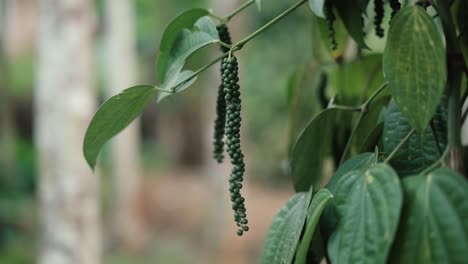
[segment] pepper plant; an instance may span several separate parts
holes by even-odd
[[[461,126],[468,114],[462,107],[467,98],[468,30],[468,3],[463,0],[390,1],[376,0],[299,0],[256,31],[239,40],[229,34],[228,27],[231,19],[256,2],[260,11],[261,0],[249,0],[227,16],[221,17],[206,9],[196,8],[181,13],[168,24],[161,39],[157,64],[158,85],[140,85],[129,88],[106,101],[97,111],[86,132],[83,149],[88,164],[94,168],[98,154],[103,145],[135,119],[152,100],[160,100],[188,89],[203,71],[221,61],[221,83],[213,85],[213,92],[218,93],[217,101],[213,156],[216,161],[223,162],[225,149],[233,166],[229,182],[234,219],[238,227],[237,234],[242,235],[249,230],[244,197],[241,193],[243,176],[245,169],[240,137],[242,88],[239,84],[238,71],[243,65],[234,56],[260,34],[299,8],[308,6],[315,26],[323,32],[314,42],[326,43],[326,50],[333,63],[324,63],[313,86],[317,95],[314,99],[322,104],[322,110],[302,126],[295,124],[295,130],[302,129],[292,140],[289,163],[291,180],[296,192],[274,218],[264,244],[260,263],[348,263],[468,263],[468,185],[464,168],[464,152],[461,142]],[[193,53],[208,45],[219,45],[222,51],[216,59],[200,69],[193,71],[185,68],[185,63]],[[293,75],[288,88],[288,100],[291,110],[290,118],[295,120],[301,91],[299,84],[308,69],[303,69]],[[385,38],[383,54],[373,53],[366,42],[369,35]],[[336,170],[330,179],[323,178],[324,164],[331,159]]]

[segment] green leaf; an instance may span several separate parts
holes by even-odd
[[[364,41],[363,26],[363,20],[361,14],[361,6],[354,1],[344,0],[336,0],[335,3],[337,11],[343,22],[349,34],[354,40],[360,48],[364,49],[368,48]]]
[[[354,153],[359,153],[363,146],[366,140],[371,134],[376,127],[382,122],[384,110],[390,100],[390,96],[383,96],[375,99],[368,109],[366,114],[362,119],[359,126],[356,131],[353,143],[353,147]]]
[[[175,85],[180,82],[185,80],[185,79],[190,77],[194,72],[189,70],[185,70],[178,74],[176,78],[170,83],[173,83],[167,86],[171,88],[171,85]],[[194,76],[194,77],[179,85],[175,88],[174,93],[178,93],[182,91],[183,91],[189,87],[196,81],[197,77],[198,76]],[[157,101],[158,102],[171,95],[173,94],[171,93],[167,93],[161,92],[163,93],[159,93]]]
[[[327,140],[332,133],[333,125],[335,121],[335,116],[338,111],[337,109],[327,109],[318,114],[306,127],[299,137],[293,149],[291,161],[293,184],[296,192],[307,191],[310,187],[319,185],[322,175],[323,158],[328,154],[329,140]]]
[[[423,133],[435,111],[443,93],[447,77],[445,49],[441,36],[436,26],[431,18],[424,9],[418,6],[407,6],[399,11],[392,20],[383,57],[383,70],[385,78],[388,82],[388,86],[396,102],[403,114],[408,120],[412,127],[416,129],[419,133]]]
[[[309,206],[312,192],[312,187],[308,193],[296,193],[275,216],[268,232],[260,260],[260,264],[290,264],[293,260],[296,249],[304,224],[306,218],[307,210]]]
[[[305,232],[301,242],[300,243],[296,256],[296,264],[302,263],[305,264],[307,261],[307,254],[309,250],[314,233],[315,235],[316,226],[324,209],[327,204],[333,197],[332,193],[326,189],[322,189],[315,194],[309,208],[307,215],[307,220]]]
[[[190,55],[205,46],[219,41],[219,39],[216,27],[210,17],[200,17],[195,23],[188,28],[182,28],[175,39],[172,42],[171,50],[161,50],[158,60],[158,76],[161,84],[161,88],[172,88],[172,86],[176,84],[176,80],[181,79],[180,76],[182,69]]]
[[[126,89],[119,94],[110,98],[98,109],[90,123],[85,135],[83,146],[83,150],[84,156],[89,166],[94,169],[98,155],[104,144],[130,124],[144,109],[151,101],[156,92],[155,87],[150,85],[141,85]]]
[[[422,134],[415,133],[409,139],[397,152],[390,162],[400,176],[405,176],[418,173],[435,162],[444,150],[447,143],[446,130],[446,116],[442,107],[437,112],[433,119],[435,135],[430,126],[426,128]],[[384,117],[384,133],[383,140],[385,153],[389,155],[412,129],[408,121],[403,115],[393,99],[389,105]]]
[[[323,18],[326,18],[324,12],[324,5],[326,0],[308,0],[310,8],[316,16]]]
[[[328,252],[332,263],[385,263],[391,245],[396,232],[402,203],[402,193],[398,177],[391,167],[381,163],[373,166],[364,172],[360,170],[351,171],[341,177],[337,185],[332,203],[336,210],[339,219],[337,228],[333,233],[328,242]]]
[[[199,8],[196,8],[185,11],[177,16],[167,25],[160,42],[160,53],[158,61],[158,79],[162,82],[164,81],[166,64],[164,65],[167,61],[170,52],[174,43],[182,30],[183,29],[192,28],[195,22],[201,17],[209,15],[209,11],[204,9]]]
[[[363,173],[369,168],[373,165],[376,164],[377,158],[374,153],[362,153],[347,160],[341,165],[332,177],[326,186],[326,187],[331,193],[335,193],[337,185],[340,180],[343,176],[349,172],[354,171],[359,171]],[[333,232],[336,228],[338,222],[338,218],[336,210],[332,204],[329,204],[326,208],[324,212],[320,221],[320,226],[323,237],[326,243]]]
[[[390,257],[389,263],[423,263],[427,264],[438,263],[468,263],[468,256],[467,252],[468,246],[468,183],[462,176],[446,168],[440,168],[428,174],[408,177],[403,180],[403,184],[405,199],[400,224],[397,235]]]
[[[367,137],[363,142],[362,146],[359,152],[365,152],[372,151],[376,146],[380,148],[378,149],[383,149],[382,138],[384,128],[384,124],[385,123],[381,122],[371,131]]]

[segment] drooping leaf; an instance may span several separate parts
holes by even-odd
[[[162,50],[158,59],[158,76],[160,76],[161,88],[169,89],[176,85],[177,81],[183,79],[180,75],[186,75],[188,72],[181,72],[184,65],[188,57],[201,48],[212,43],[219,41],[217,30],[211,18],[205,16],[198,19],[192,27],[188,28],[182,28],[177,36],[177,38],[172,41],[172,45],[169,51],[165,50]],[[184,90],[179,88],[178,90]]]
[[[160,51],[157,70],[159,82],[163,83],[166,72],[166,64],[171,50],[174,43],[178,37],[180,32],[184,29],[188,29],[192,28],[196,21],[201,17],[209,15],[209,11],[204,9],[196,8],[185,11],[177,16],[167,25],[160,42]]]
[[[321,182],[323,159],[328,153],[329,142],[330,138],[329,137],[332,132],[335,116],[338,111],[337,109],[326,109],[317,115],[306,127],[299,137],[293,149],[291,161],[293,184],[296,192],[307,191],[312,186],[316,186]]]
[[[363,173],[369,168],[373,165],[376,164],[377,158],[373,153],[362,153],[351,158],[345,161],[337,170],[330,180],[326,187],[331,193],[335,193],[337,185],[341,178],[346,174],[352,171],[359,171]],[[335,208],[331,202],[325,209],[323,213],[322,217],[320,221],[320,226],[321,232],[326,242],[336,228],[338,221],[338,217]]]
[[[411,176],[404,179],[403,184],[405,199],[400,224],[395,242],[390,255],[390,263],[424,263],[428,264],[443,263],[468,263],[468,256],[467,252],[468,244],[468,183],[462,176],[446,168],[440,168],[426,175]]]
[[[373,166],[364,172],[357,170],[349,172],[342,176],[337,185],[334,194],[334,198],[331,204],[335,207],[339,221],[337,227],[328,241],[328,253],[332,263],[367,263],[371,264],[378,263],[385,263],[388,254],[396,232],[402,203],[402,192],[398,177],[391,167],[381,163]]]
[[[315,15],[321,18],[325,18],[324,9],[324,5],[326,0],[308,0],[310,8],[314,13]]]
[[[344,0],[336,0],[335,3],[337,11],[345,26],[349,34],[354,40],[360,48],[364,49],[368,48],[364,40],[363,25],[363,21],[361,15],[362,12],[360,4],[358,4],[354,1]]]
[[[385,78],[388,82],[389,89],[401,111],[408,120],[412,127],[416,129],[419,133],[423,133],[431,118],[435,112],[443,93],[447,77],[445,49],[444,44],[435,24],[431,18],[424,9],[418,6],[407,6],[399,11],[392,20],[383,57],[383,70]]]
[[[89,166],[94,169],[98,155],[104,144],[130,124],[144,109],[152,100],[156,92],[155,87],[150,85],[141,85],[126,89],[119,94],[110,98],[97,110],[87,129],[84,140],[83,147],[84,156]]]
[[[446,114],[444,114],[444,107],[441,106],[434,117],[433,120],[434,127],[428,126],[422,134],[416,133],[412,135],[406,143],[402,145],[390,162],[400,176],[405,176],[418,173],[435,162],[444,150],[447,143],[446,130]],[[385,153],[389,155],[412,129],[408,121],[403,115],[393,99],[389,105],[384,117],[384,136],[383,140]]]
[[[332,193],[326,189],[322,189],[315,194],[309,207],[307,215],[306,225],[305,232],[299,246],[297,251],[295,263],[299,264],[301,263],[305,264],[307,260],[307,254],[311,245],[312,239],[316,231],[316,227],[322,213],[324,209],[327,204],[333,197]]]
[[[290,264],[293,260],[296,249],[305,221],[312,194],[312,188],[306,193],[296,193],[275,216],[267,234],[260,260],[260,264]]]

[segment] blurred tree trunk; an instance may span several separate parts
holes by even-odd
[[[34,96],[35,110],[35,141],[38,149],[40,220],[41,236],[39,256],[39,264],[94,264],[100,262],[101,245],[98,206],[98,179],[87,166],[82,153],[82,144],[85,131],[95,110],[93,77],[93,52],[95,20],[92,0],[40,0],[40,24],[38,50],[38,78]]]
[[[119,244],[125,248],[135,250],[143,247],[144,237],[140,220],[141,215],[138,211],[137,199],[140,189],[140,179],[139,156],[140,132],[139,134],[140,121],[136,120],[112,141],[112,164],[116,201],[114,209],[115,223],[115,231]],[[106,24],[108,28],[107,35],[108,58],[107,97],[112,96],[131,86],[135,85],[137,77],[137,67],[136,43],[133,0],[107,0],[106,5]]]

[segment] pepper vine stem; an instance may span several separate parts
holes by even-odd
[[[303,4],[309,0],[300,0],[273,19],[257,30],[248,36],[236,43],[232,48],[236,48],[241,49],[245,44],[270,27],[292,12]]]
[[[384,161],[384,163],[388,163],[396,154],[400,149],[410,138],[415,132],[417,130],[413,129],[400,141],[400,142],[390,154]]]
[[[164,92],[171,93],[175,93],[177,87],[189,81],[194,78],[200,73],[207,69],[235,51],[239,50],[248,42],[255,37],[263,32],[277,22],[289,14],[307,1],[308,0],[301,0],[284,11],[279,15],[257,30],[240,41],[230,47],[230,51],[223,54],[193,73],[189,76],[181,81],[177,83],[168,89],[157,88],[157,90]],[[247,2],[242,6],[240,6],[244,8],[239,8],[237,12],[235,10],[232,14],[236,14],[243,10],[249,5],[256,1],[252,0]]]
[[[361,109],[355,126],[353,129],[344,149],[341,157],[339,165],[341,165],[344,161],[350,148],[352,142],[357,130],[358,129],[363,118],[367,112],[367,110],[369,106],[372,102],[387,86],[387,82],[385,82],[359,107]]]
[[[422,175],[424,175],[430,172],[434,169],[440,165],[446,165],[446,161],[445,161],[451,147],[447,146],[444,151],[442,155],[441,155],[437,161],[435,161],[435,162],[420,173]]]

